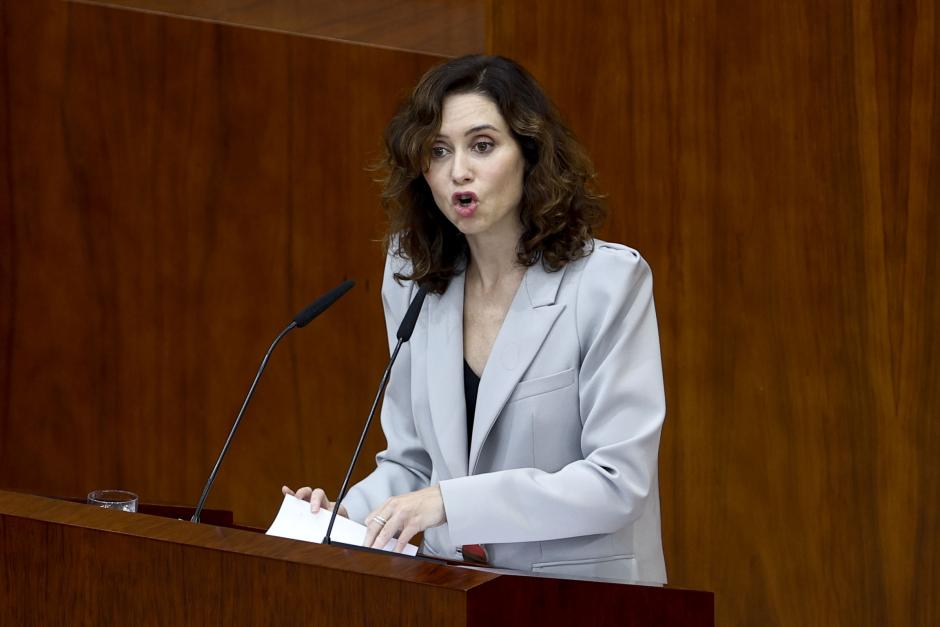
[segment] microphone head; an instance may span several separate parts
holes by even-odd
[[[304,327],[315,318],[327,309],[354,286],[355,282],[351,280],[347,280],[319,298],[296,315],[293,319],[293,321],[297,327]]]
[[[415,326],[427,293],[427,288],[421,287],[411,303],[399,327],[397,334],[398,340],[405,342],[409,341]]]

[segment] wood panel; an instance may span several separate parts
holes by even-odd
[[[482,52],[485,45],[486,20],[489,0],[345,0],[341,2],[322,0],[78,0],[94,4],[151,11],[186,17],[193,17],[231,24],[301,34],[350,42],[449,56]]]
[[[723,1],[596,2],[589,9],[559,0],[494,2],[492,50],[520,60],[542,81],[594,156],[613,211],[606,236],[639,247],[654,268],[669,407],[661,458],[665,545],[670,582],[716,591],[719,625],[935,625],[940,619],[937,564],[940,499],[940,367],[940,253],[940,47],[936,3]]]
[[[468,591],[497,579],[495,575],[421,561],[270,537],[262,534],[113,511],[0,491],[0,585],[0,604],[6,618],[18,625],[285,625],[415,625],[466,624]],[[683,593],[670,591],[675,598]]]
[[[2,261],[0,487],[79,497],[98,487],[120,487],[137,492],[143,501],[194,504],[268,343],[302,306],[344,279],[353,277],[359,285],[323,317],[285,339],[273,357],[207,504],[233,510],[246,525],[267,526],[279,505],[281,484],[319,483],[337,491],[388,354],[380,301],[383,219],[369,165],[377,159],[380,134],[397,101],[437,57],[89,5],[49,1],[0,3],[3,163],[0,170]],[[360,476],[383,443],[378,429],[368,441]]]
[[[140,514],[129,514],[0,490],[0,608],[15,625],[129,624],[140,625],[415,625],[483,625],[489,627],[535,624],[551,627],[575,624],[680,627],[714,627],[713,593],[661,587],[563,579],[544,574],[509,575],[459,567],[422,559],[315,544]]]

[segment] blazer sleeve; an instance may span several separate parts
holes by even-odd
[[[430,458],[420,441],[414,425],[411,398],[411,358],[410,343],[404,343],[392,371],[381,409],[381,424],[387,440],[387,448],[376,455],[376,469],[360,482],[351,488],[343,502],[352,520],[360,521],[389,497],[406,493],[428,486],[431,472]],[[390,253],[386,260],[382,290],[382,297],[390,353],[397,343],[397,330],[415,291],[413,283],[399,284],[394,278],[394,273],[402,269],[404,262]]]
[[[660,435],[665,413],[665,404],[658,332],[653,301],[651,272],[645,261],[634,250],[618,245],[601,244],[590,256],[581,275],[576,298],[576,325],[581,359],[578,387],[582,429],[580,442],[583,458],[553,473],[527,467],[447,480],[441,483],[450,537],[455,544],[529,542],[614,532],[641,517],[656,474]]]

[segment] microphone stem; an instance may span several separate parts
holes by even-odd
[[[193,516],[191,522],[198,523],[207,498],[223,459],[226,454],[245,411],[253,395],[258,382],[275,347],[286,334],[296,327],[297,323],[292,321],[289,325],[282,330],[274,340],[265,354],[235,421],[231,429],[205,486]]]
[[[375,414],[377,406],[387,386],[390,376],[391,369],[396,359],[400,349],[405,340],[400,338],[396,345],[385,370],[378,390],[373,402],[366,422],[342,484],[338,498],[334,504],[328,527],[323,540],[323,544],[329,544],[331,532],[341,503],[346,494],[351,476],[361,451]]]

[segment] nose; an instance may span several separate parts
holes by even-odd
[[[457,184],[467,183],[473,179],[472,167],[470,162],[469,155],[462,151],[456,151],[451,162],[452,168],[451,174],[453,182]]]

